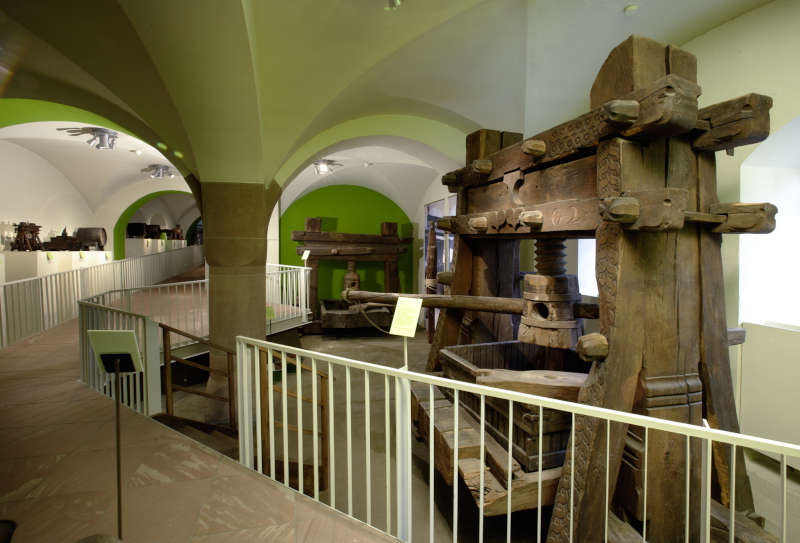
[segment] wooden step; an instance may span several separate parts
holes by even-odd
[[[484,432],[484,459],[480,458],[480,424],[463,406],[459,410],[458,463],[459,475],[470,490],[477,506],[480,502],[480,473],[484,472],[484,516],[504,515],[508,506],[508,451],[497,442],[488,432]],[[434,399],[434,465],[449,486],[453,484],[454,415],[455,407],[448,400]],[[524,473],[512,456],[511,511],[515,511],[536,508],[538,503],[538,492],[539,472]],[[428,387],[417,389],[412,396],[418,430],[418,436],[427,442],[429,433],[430,408]],[[542,471],[542,505],[552,505],[562,469],[558,467]],[[421,400],[416,394],[424,395]]]
[[[487,466],[477,458],[459,459],[459,474],[469,489],[477,507],[480,502],[480,478],[481,468],[484,472],[484,516],[495,516],[505,514],[508,509],[508,492]],[[538,490],[539,472],[519,473],[516,478],[512,480],[511,497],[511,512],[537,508],[538,502]],[[562,468],[554,468],[542,471],[542,495],[541,504],[544,506],[553,505],[559,480],[562,472]]]

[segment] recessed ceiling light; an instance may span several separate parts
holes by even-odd
[[[372,166],[374,164],[373,162],[365,161],[364,160],[363,164],[362,164],[364,168]]]
[[[632,16],[639,9],[639,5],[637,4],[629,4],[623,8],[623,13],[628,16]]]
[[[142,154],[142,150],[140,149],[133,150],[133,149],[129,151],[133,153],[134,153],[138,156],[141,156]]]

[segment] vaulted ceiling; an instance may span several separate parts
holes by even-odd
[[[609,49],[629,34],[636,33],[679,44],[765,2],[761,0],[640,0],[633,16],[622,11],[633,0],[407,0],[397,11],[385,11],[385,0],[292,1],[222,0],[111,0],[100,2],[65,2],[61,0],[0,0],[0,84],[5,96],[58,101],[94,111],[130,129],[150,144],[166,143],[165,155],[185,173],[193,173],[204,182],[270,182],[288,158],[319,134],[355,119],[384,114],[424,117],[466,133],[480,126],[529,132],[565,119],[584,107],[590,83]],[[395,183],[396,175],[375,169],[376,183]],[[285,180],[302,175],[302,167]]]

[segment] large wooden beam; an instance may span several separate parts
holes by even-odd
[[[370,302],[396,304],[398,297],[422,298],[422,307],[451,308],[469,311],[478,311],[521,315],[525,307],[525,300],[517,298],[496,297],[490,296],[444,295],[383,293],[377,292],[344,290],[342,294],[343,299],[352,302]]]
[[[772,99],[768,96],[752,93],[701,109],[698,113],[698,129],[693,142],[693,148],[698,151],[710,151],[729,150],[735,147],[760,142],[768,137],[770,130],[770,122],[769,111],[772,106]]]
[[[543,142],[544,154],[527,154],[530,145],[523,141],[494,153],[482,159],[490,162],[490,171],[483,173],[469,162],[465,168],[446,174],[442,183],[453,188],[483,185],[501,179],[506,173],[516,170],[524,171],[562,161],[583,153],[590,153],[602,140],[616,135],[647,139],[684,133],[697,128],[697,98],[701,91],[697,84],[676,75],[667,75],[661,79],[619,98],[630,101],[636,101],[639,105],[639,114],[634,122],[620,124],[609,111],[614,105],[597,107],[590,112],[532,137],[528,141]]]
[[[361,234],[333,232],[292,231],[292,241],[326,242],[333,243],[347,243],[356,244],[360,243],[371,244],[406,244],[411,243],[412,238],[402,238],[395,236],[388,236],[365,234]]]
[[[730,366],[725,310],[724,282],[721,253],[721,234],[705,231],[700,233],[701,297],[701,312],[702,318],[700,362],[706,417],[711,427],[734,432],[740,432],[733,392],[733,383]],[[702,209],[718,203],[715,156],[713,152],[698,153],[698,205]],[[736,507],[738,511],[750,513],[755,511],[752,492],[746,471],[742,448],[737,448]],[[730,497],[730,448],[721,444],[714,444],[714,466],[721,493],[721,503],[728,506]]]

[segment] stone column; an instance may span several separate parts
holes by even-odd
[[[210,339],[215,343],[235,349],[235,336],[240,335],[261,339],[266,338],[265,279],[268,218],[281,192],[274,180],[270,185],[250,183],[202,183],[202,195],[205,257],[209,266],[208,302]],[[206,389],[214,394],[226,395],[227,379],[212,376]],[[212,353],[211,366],[218,369],[227,369],[225,357]],[[209,421],[226,417],[226,406],[222,406],[209,416]]]

